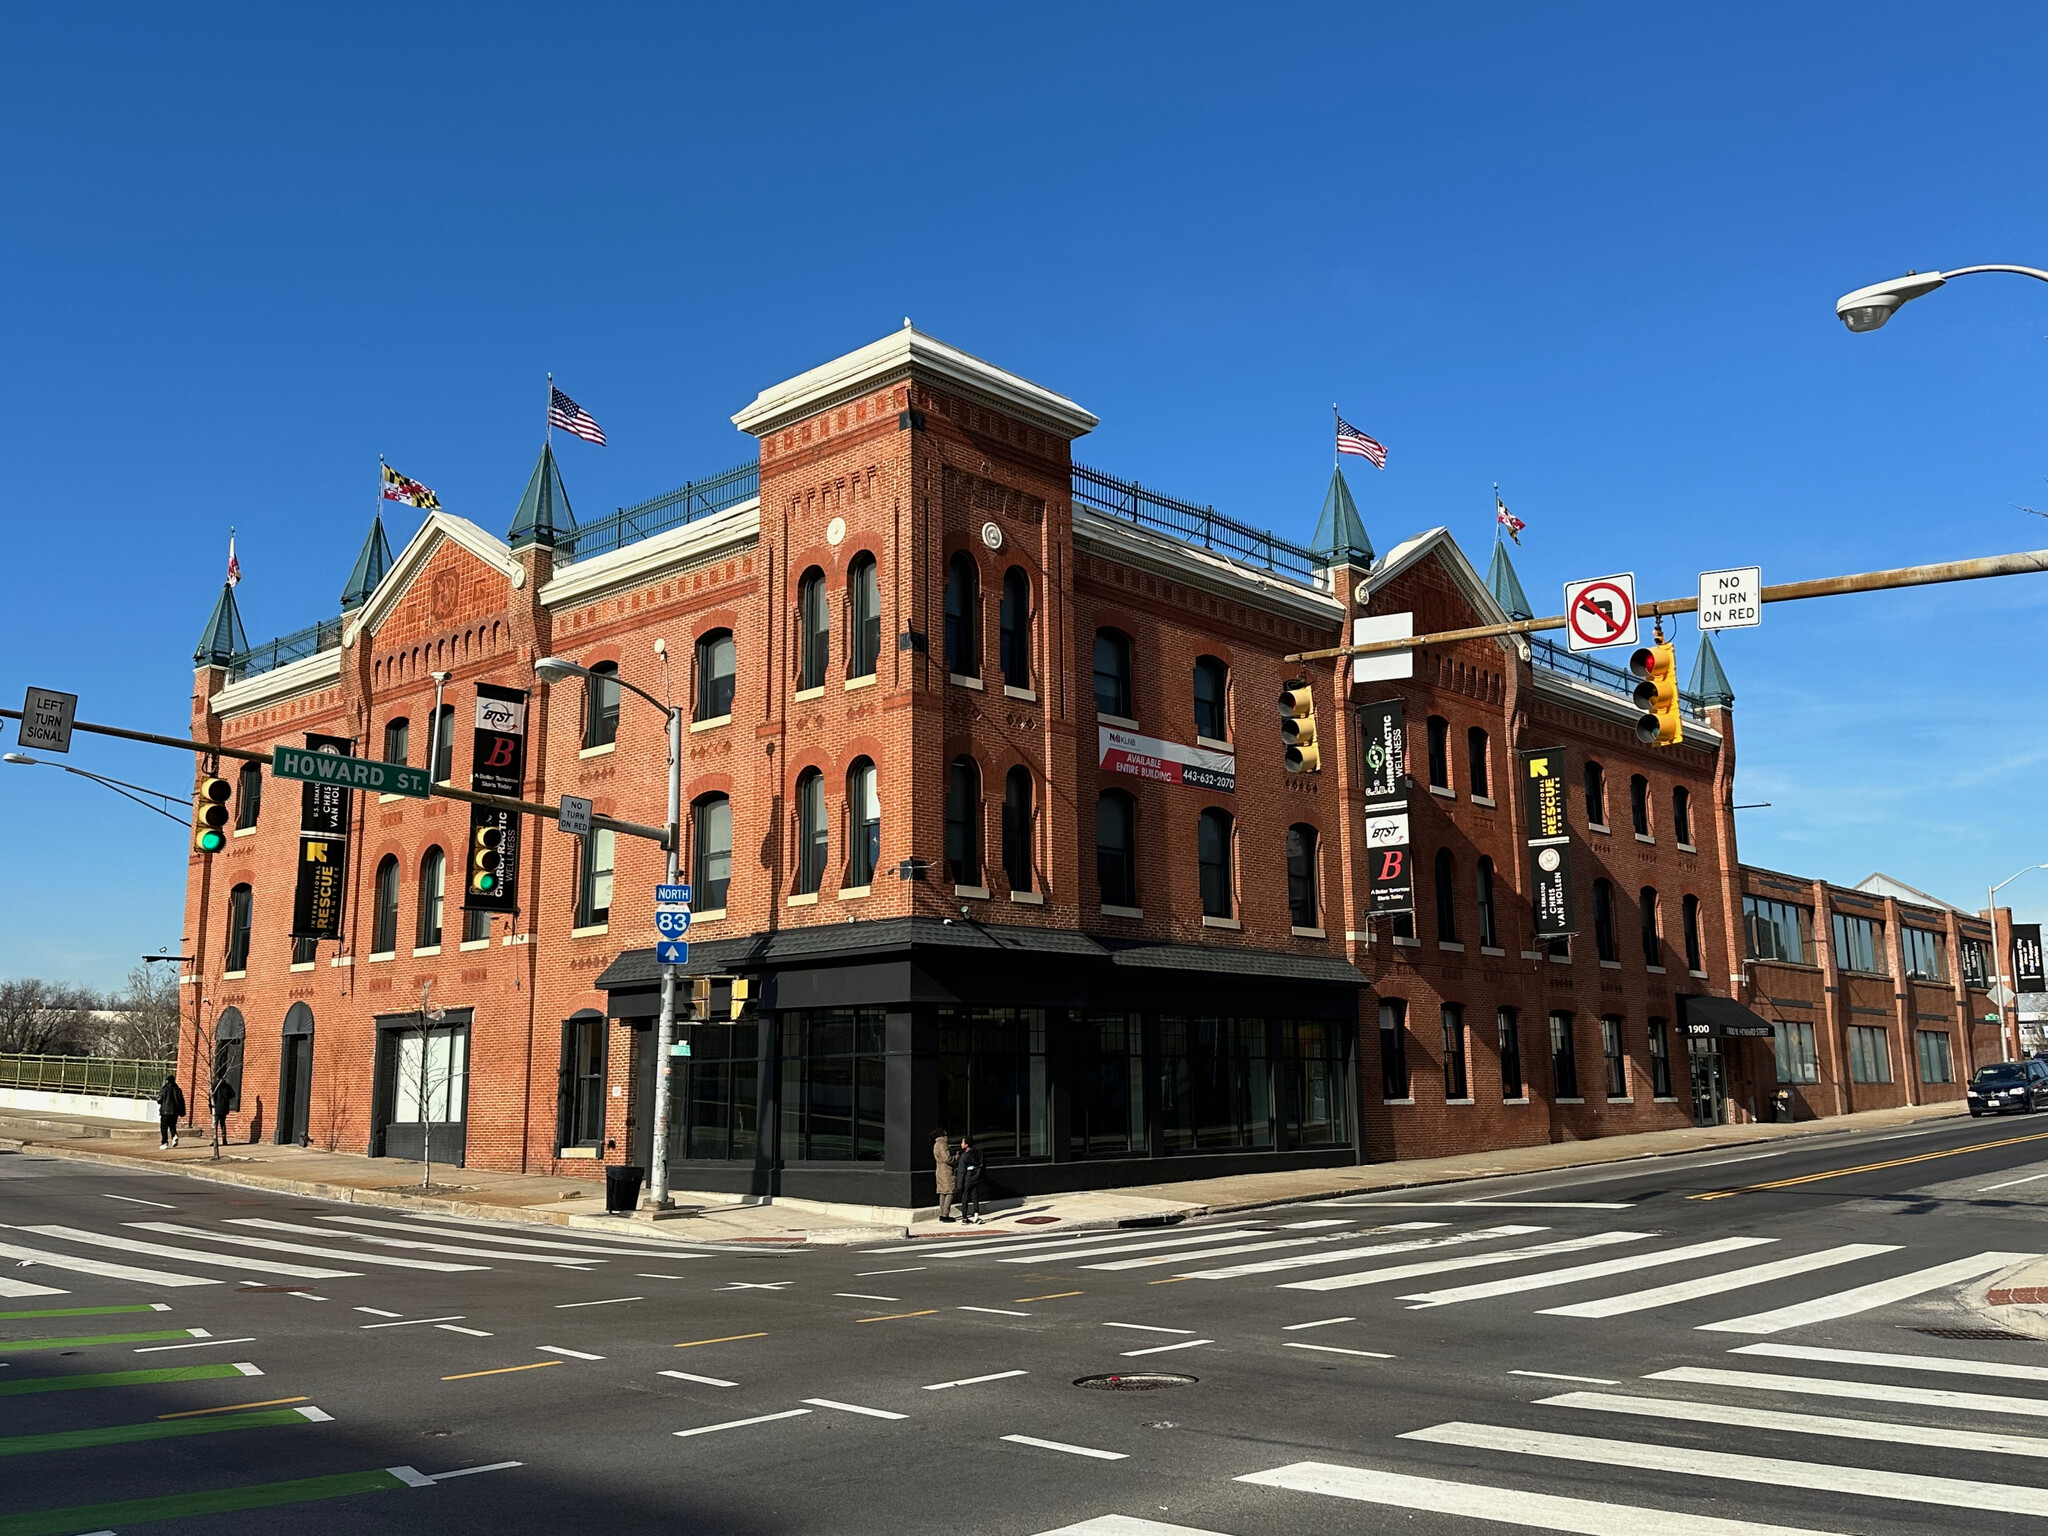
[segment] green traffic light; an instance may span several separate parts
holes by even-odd
[[[480,873],[475,876],[474,885],[477,890],[484,892],[490,891],[495,888],[496,881],[494,876],[488,873]]]
[[[219,830],[205,827],[200,833],[198,839],[199,846],[204,852],[211,853],[217,852],[225,846],[225,839]]]

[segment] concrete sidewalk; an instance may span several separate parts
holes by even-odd
[[[678,1212],[609,1217],[604,1211],[602,1168],[594,1163],[588,1176],[522,1174],[435,1165],[431,1189],[422,1191],[418,1163],[270,1144],[231,1144],[216,1161],[204,1139],[167,1151],[147,1144],[148,1131],[127,1122],[0,1113],[0,1142],[111,1166],[158,1170],[301,1196],[475,1218],[529,1221],[688,1242],[837,1245],[953,1235],[962,1229],[938,1224],[930,1207],[913,1212],[788,1200],[740,1202],[677,1190]],[[1717,1148],[1850,1134],[1961,1114],[1959,1103],[1891,1109],[1792,1124],[1698,1127],[1437,1158],[1301,1171],[1253,1174],[990,1202],[988,1234],[1086,1230],[1501,1176],[1613,1164]]]

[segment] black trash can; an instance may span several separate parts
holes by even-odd
[[[628,1214],[636,1209],[645,1174],[645,1168],[629,1165],[608,1165],[605,1170],[606,1198],[606,1213],[611,1214]]]

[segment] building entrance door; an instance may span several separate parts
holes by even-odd
[[[418,1160],[430,1154],[432,1161],[461,1166],[466,1150],[468,1022],[446,1022],[423,1029],[416,1025],[417,1015],[399,1016],[379,1031],[372,1155]]]
[[[302,1002],[293,1004],[285,1018],[280,1045],[280,1071],[276,1139],[279,1145],[305,1145],[309,1134],[310,1094],[313,1062],[314,1024],[310,1009]]]
[[[1725,1121],[1726,1084],[1725,1063],[1717,1041],[1696,1038],[1690,1041],[1691,1078],[1695,1125],[1719,1125]]]

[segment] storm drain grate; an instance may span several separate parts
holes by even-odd
[[[1111,1391],[1147,1391],[1197,1383],[1199,1378],[1188,1374],[1153,1372],[1090,1375],[1075,1379],[1073,1385],[1087,1389]]]
[[[1956,1340],[2003,1341],[2036,1342],[2032,1336],[1996,1328],[1940,1327],[1907,1327],[1905,1331],[1911,1331],[1933,1337]]]

